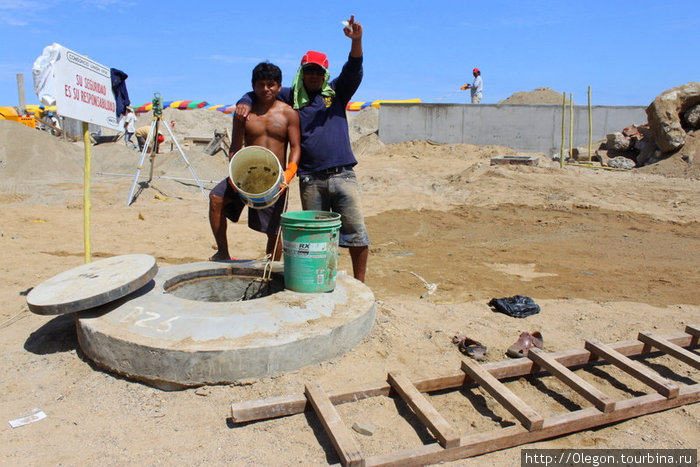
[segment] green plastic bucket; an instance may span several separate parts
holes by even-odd
[[[334,290],[336,281],[339,234],[341,223],[340,214],[323,211],[299,211],[283,213],[281,217],[281,227],[284,251],[284,269],[285,287],[292,291],[308,293],[328,292]]]

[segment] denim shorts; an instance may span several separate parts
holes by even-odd
[[[360,246],[368,246],[370,242],[363,215],[360,188],[355,174],[352,168],[345,168],[337,173],[327,173],[321,172],[305,175],[300,175],[300,193],[303,210],[314,210],[335,212],[341,214],[341,223],[339,245],[343,247]]]

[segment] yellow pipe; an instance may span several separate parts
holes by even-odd
[[[603,166],[589,165],[585,163],[569,163],[565,164],[568,166],[572,166],[588,168],[595,169],[609,170],[616,171],[629,171],[629,169],[625,169],[613,167]]]
[[[565,125],[566,103],[566,91],[563,94],[562,106],[561,125],[561,135],[560,158],[560,168],[563,168],[564,164],[564,158],[565,136]]]
[[[570,107],[569,130],[569,157],[573,158],[573,134],[574,114],[573,93],[570,93]]]
[[[592,109],[591,88],[592,87],[588,86],[588,142],[588,161],[590,162],[592,159]]]
[[[91,207],[90,194],[91,158],[91,143],[88,125],[88,122],[82,122],[83,138],[85,151],[84,174],[84,239],[85,263],[89,263],[91,259],[90,219],[90,211]]]

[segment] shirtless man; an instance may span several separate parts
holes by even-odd
[[[229,159],[244,146],[256,145],[270,149],[278,158],[284,171],[285,184],[289,182],[295,175],[300,156],[300,131],[298,113],[288,105],[276,99],[281,86],[282,76],[281,70],[276,66],[264,61],[255,67],[252,74],[252,82],[256,100],[246,121],[234,119],[233,136],[229,154]],[[245,204],[226,177],[210,192],[209,217],[210,223],[217,247],[217,252],[209,259],[213,261],[230,260],[227,237],[227,218],[237,223]],[[267,234],[266,254],[274,255],[273,260],[280,261],[282,250],[281,239],[279,235],[280,217],[284,210],[287,193],[285,190],[274,205],[264,209],[248,209],[248,224],[251,229]],[[288,165],[286,162],[286,155],[287,143],[290,148]]]

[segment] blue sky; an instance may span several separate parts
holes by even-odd
[[[258,1],[162,1],[96,0],[68,1],[0,0],[0,105],[18,105],[17,73],[24,73],[27,104],[38,103],[31,77],[32,64],[46,46],[56,42],[104,65],[121,69],[129,75],[127,85],[133,105],[149,102],[157,91],[167,100],[205,100],[212,104],[231,104],[250,88],[251,69],[260,61],[269,60],[282,68],[284,85],[290,85],[302,54],[309,49],[327,52],[333,77],[338,73],[349,52],[349,40],[343,35],[341,21],[353,14],[364,26],[365,78],[353,101],[421,98],[425,102],[468,103],[467,91],[458,91],[460,85],[472,81],[471,69],[479,66],[484,80],[484,103],[494,103],[518,92],[543,87],[574,94],[575,103],[586,104],[588,86],[592,87],[593,105],[647,105],[663,90],[700,79],[700,61],[697,50],[699,25],[698,0],[578,1],[495,0],[491,1],[424,0],[384,1],[377,0],[280,2],[276,0]]]

